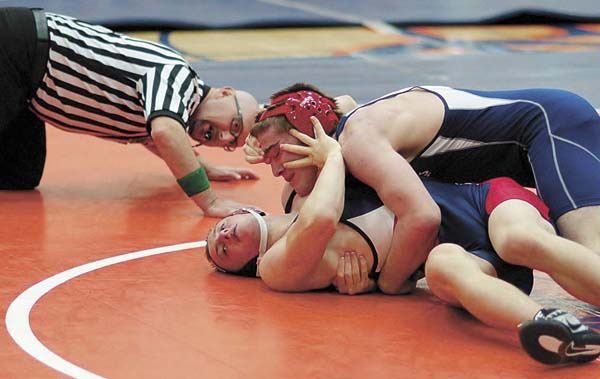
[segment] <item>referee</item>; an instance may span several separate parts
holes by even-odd
[[[184,191],[208,216],[223,217],[244,205],[217,197],[210,187],[209,180],[255,179],[255,174],[251,170],[217,167],[208,164],[195,155],[186,132],[201,144],[223,147],[230,151],[242,145],[259,109],[258,104],[252,95],[229,87],[211,88],[202,82],[180,54],[166,46],[122,35],[100,26],[88,24],[70,17],[27,8],[0,8],[0,151],[0,190],[32,190],[39,184],[43,171],[46,153],[44,122],[70,132],[86,134],[122,143],[141,143],[164,160]]]

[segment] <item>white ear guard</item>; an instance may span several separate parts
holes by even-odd
[[[266,223],[263,217],[264,213],[263,212],[263,216],[253,209],[249,208],[244,208],[243,211],[245,211],[252,215],[257,221],[259,226],[260,234],[259,250],[256,262],[256,277],[260,277],[259,268],[260,260],[266,251],[267,245],[268,235],[268,231]]]
[[[267,246],[268,232],[267,226],[263,216],[253,209],[249,208],[244,208],[243,210],[249,213],[254,216],[257,221],[259,225],[260,232],[259,253],[259,257],[262,257],[266,251]]]

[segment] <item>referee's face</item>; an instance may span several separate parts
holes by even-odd
[[[192,120],[189,131],[189,135],[201,145],[213,147],[223,147],[225,150],[232,151],[237,147],[243,130],[243,117],[236,94],[234,91],[231,95],[215,99],[207,99],[199,118]]]

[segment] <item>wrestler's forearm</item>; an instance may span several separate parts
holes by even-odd
[[[328,156],[313,190],[304,203],[299,213],[298,219],[290,228],[285,237],[285,254],[266,254],[261,262],[261,275],[266,284],[273,288],[289,291],[305,288],[308,278],[321,263],[327,246],[336,229],[343,208],[344,188],[344,165],[340,151]]]
[[[345,187],[344,185],[345,175],[344,163],[340,149],[329,153],[325,163],[320,172],[314,187],[312,191],[304,202],[299,214],[299,220],[304,219],[309,223],[313,223],[320,220],[326,221],[333,221],[336,225],[343,211]]]
[[[383,203],[395,214],[397,221],[392,242],[392,246],[378,283],[382,291],[390,294],[399,292],[404,282],[425,259],[436,239],[441,216],[439,209],[414,171],[405,159],[392,148],[387,140],[378,135],[374,135],[368,130],[360,129],[347,137],[342,147],[345,160],[351,172],[359,179],[376,190]]]
[[[392,295],[406,293],[412,291],[415,284],[411,277],[414,272],[425,262],[429,253],[436,243],[437,239],[437,227],[433,227],[428,223],[415,226],[414,220],[398,220],[394,230],[390,251],[381,271],[378,281],[378,285],[382,292]]]

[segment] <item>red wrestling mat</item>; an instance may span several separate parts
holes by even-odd
[[[118,263],[108,261],[56,281],[37,294],[19,295],[38,282],[87,263],[131,252],[201,240],[216,220],[199,217],[194,205],[178,190],[165,165],[140,146],[123,146],[84,136],[76,136],[48,128],[49,152],[45,176],[39,190],[23,193],[1,192],[0,253],[3,259],[1,274],[0,311],[4,316],[15,297],[30,303],[30,313],[17,309],[8,322],[13,334],[27,337],[27,317],[29,313],[31,331],[40,342],[25,338],[22,346],[37,356],[51,356],[50,363],[79,377],[142,378],[188,377],[209,378],[520,378],[592,378],[600,375],[600,361],[579,367],[548,368],[532,360],[520,348],[515,333],[497,331],[483,325],[464,312],[447,308],[422,288],[414,297],[392,297],[376,294],[354,297],[340,296],[333,293],[283,294],[270,291],[258,280],[233,277],[211,272],[200,248],[168,251]],[[10,336],[5,322],[0,331],[0,378],[57,377],[61,374],[27,354]],[[214,185],[220,195],[257,204],[271,212],[278,212],[280,183],[265,166],[256,168],[263,178],[256,182]],[[569,297],[545,276],[538,276],[533,296],[545,304],[560,305],[598,322],[598,312]],[[241,152],[230,154],[207,148],[201,152],[211,160],[230,165],[243,163]]]

